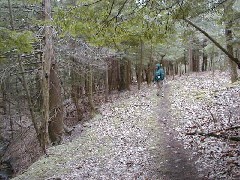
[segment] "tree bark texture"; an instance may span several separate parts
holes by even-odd
[[[194,52],[193,45],[193,40],[192,37],[189,41],[188,58],[189,56],[189,71],[192,72],[193,72],[194,62],[194,54],[193,50]]]
[[[60,80],[57,74],[58,69],[57,64],[52,63],[50,73],[50,82],[49,101],[50,116],[49,123],[49,128],[48,126],[49,131],[49,135],[50,139],[53,144],[58,144],[61,142],[63,133],[64,132],[63,113],[63,105],[61,97],[61,91]]]
[[[147,84],[150,85],[153,79],[154,74],[154,70],[153,57],[153,46],[151,43],[151,49],[149,61],[147,69]]]
[[[109,61],[110,61],[109,70],[108,68],[109,72],[108,70],[109,87],[109,88],[110,93],[112,90],[118,90],[119,88],[119,84],[120,76],[119,78],[120,73],[120,69],[119,60],[111,58]]]
[[[130,90],[130,86],[132,81],[131,72],[131,61],[128,59],[126,63],[127,67],[127,77],[126,75],[127,81],[126,79],[127,83],[127,90],[131,91]]]
[[[49,139],[48,134],[48,124],[50,111],[49,110],[49,92],[50,88],[49,83],[50,72],[53,55],[52,38],[52,28],[48,25],[46,25],[45,28],[44,36],[45,40],[45,45],[43,51],[43,64],[42,83],[43,103],[43,116],[44,114],[43,120],[41,126],[41,146],[44,153],[46,153],[46,149],[48,142]],[[44,12],[43,16],[45,21],[50,21],[51,19],[51,4],[50,0],[43,0],[43,8]]]
[[[129,67],[130,65],[129,60],[125,58],[123,58],[120,62],[120,75],[119,88],[120,92],[122,90],[126,90],[128,89],[129,91],[130,87],[130,67]]]
[[[231,42],[233,38],[232,29],[233,23],[231,19],[225,22],[225,29],[226,43],[226,47],[229,54],[233,55],[233,47],[231,43]],[[229,65],[230,70],[231,82],[233,82],[237,81],[238,76],[237,69],[237,64],[232,61],[230,57],[228,57]],[[227,18],[228,15],[229,13],[233,11],[232,7],[233,5],[233,1],[229,1],[224,9],[224,13]],[[230,17],[228,17],[228,18],[232,18]]]
[[[108,100],[109,92],[109,77],[108,73],[109,69],[108,71],[108,66],[106,63],[105,76],[105,102],[109,101]]]
[[[6,115],[7,111],[7,95],[6,84],[5,83],[7,82],[2,82],[1,87],[1,92],[2,96],[0,98],[0,108],[2,109],[0,113],[0,114],[5,115]]]
[[[207,59],[207,54],[203,52],[203,56],[202,67],[202,71],[207,71],[207,66],[208,62]]]
[[[195,49],[191,48],[189,50],[189,56],[190,64],[189,62],[190,66],[190,71],[195,72],[199,72],[199,49]]]
[[[93,91],[92,87],[93,81],[93,73],[92,66],[90,65],[88,65],[87,84],[87,92],[88,100],[90,108],[90,113],[91,117],[93,117],[95,113],[95,106],[93,100]]]
[[[137,79],[138,86],[138,90],[140,90],[142,81],[142,76],[143,62],[143,47],[144,45],[142,40],[141,39],[140,48],[140,62],[138,64],[138,70],[137,68],[138,73],[136,74],[138,74]]]
[[[80,75],[75,72],[73,68],[71,70],[71,97],[74,104],[76,108],[77,113],[77,117],[79,121],[82,120],[83,114],[81,107],[79,103],[79,101],[81,97],[82,92],[81,91],[81,87],[80,82],[81,84],[81,79]]]
[[[201,70],[203,71],[207,71],[208,65],[208,56],[204,48],[208,45],[207,44],[206,45],[207,41],[205,38],[202,43],[202,65]]]
[[[120,66],[119,71],[120,72],[119,77],[119,86],[118,90],[121,91],[126,89],[126,80],[125,82],[126,76],[126,70],[125,63],[124,61],[126,60],[122,59],[119,63]]]
[[[42,112],[41,111],[43,108],[43,101],[42,86],[42,80],[41,73],[37,72],[39,73],[36,73],[35,79],[36,83],[35,88],[36,94],[38,94],[38,96],[36,104],[36,108],[38,112]],[[36,55],[37,62],[38,61],[42,62],[42,56],[40,54]],[[43,65],[37,64],[36,67],[36,69],[40,69],[42,68],[41,66]]]

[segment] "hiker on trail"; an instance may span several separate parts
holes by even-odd
[[[154,83],[158,84],[157,85],[157,95],[158,97],[161,93],[162,97],[164,96],[163,89],[163,81],[165,77],[165,73],[163,68],[162,65],[163,64],[156,64],[155,68],[154,77]]]

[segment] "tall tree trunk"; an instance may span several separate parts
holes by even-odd
[[[117,66],[116,64],[117,69],[116,73],[117,72],[116,87],[117,90],[120,91],[121,81],[121,65],[120,60],[116,60]]]
[[[110,94],[113,89],[113,63],[111,59],[110,58],[109,65],[107,65],[108,67],[108,74],[107,72],[108,76],[108,82],[109,92]]]
[[[152,81],[153,77],[153,47],[151,42],[151,46],[150,55],[149,62],[147,68],[147,84],[150,85]]]
[[[128,77],[129,79],[128,70],[128,61],[130,60],[126,59],[124,61],[124,77],[125,89],[126,91],[129,87],[129,80]]]
[[[42,83],[43,103],[43,113],[44,115],[43,120],[41,126],[41,146],[44,153],[46,153],[46,149],[48,144],[49,137],[48,136],[48,124],[50,111],[49,110],[49,92],[50,88],[49,84],[50,80],[49,81],[51,65],[53,56],[52,37],[52,30],[50,26],[51,25],[45,25],[45,45],[43,51],[43,71],[42,75],[43,75],[42,79]],[[51,4],[50,0],[43,0],[44,19],[47,23],[47,21],[51,21]]]
[[[46,148],[48,144],[49,138],[50,137],[51,142],[56,144],[60,143],[64,129],[63,118],[63,108],[61,96],[61,89],[59,77],[57,75],[58,68],[54,58],[53,45],[52,35],[53,35],[51,26],[46,23],[45,30],[45,45],[43,51],[43,75],[42,80],[43,78],[42,86],[43,86],[42,90],[43,94],[43,111],[44,117],[41,126],[41,141],[42,149],[46,154]],[[51,21],[51,4],[50,0],[43,0],[44,18],[45,22]]]
[[[1,100],[0,104],[1,102],[1,107],[0,108],[2,108],[2,112],[1,113],[2,115],[6,115],[7,111],[7,92],[6,88],[7,90],[6,85],[5,83],[7,83],[5,81],[1,83],[1,91],[2,95]]]
[[[174,64],[175,69],[174,67],[175,72],[174,70],[176,76],[177,74],[178,76],[179,66],[178,68],[179,64],[180,63],[176,62]]]
[[[204,39],[202,43],[202,65],[201,70],[203,71],[207,71],[208,61],[208,56],[204,48],[205,48],[207,44],[205,43],[207,43],[207,39]]]
[[[36,83],[35,88],[37,92],[38,96],[37,98],[36,107],[38,112],[42,112],[41,111],[43,108],[43,101],[42,86],[41,73],[37,72],[39,73],[36,73],[35,79]],[[37,54],[36,57],[37,61],[43,62],[42,61],[42,56],[39,54]],[[41,65],[37,63],[36,67],[37,69],[41,69]]]
[[[88,76],[87,81],[87,87],[88,85],[87,92],[88,100],[90,108],[90,112],[91,118],[94,117],[95,112],[95,108],[93,100],[93,93],[92,86],[93,80],[92,69],[91,65],[88,65],[88,71],[87,78]]]
[[[127,78],[126,76],[127,80],[127,90],[131,91],[130,90],[131,78],[132,78],[131,75],[131,62],[128,58],[127,60]]]
[[[119,63],[120,68],[119,69],[119,86],[118,90],[121,91],[126,89],[125,78],[125,73],[126,75],[125,71],[126,73],[125,68],[125,59],[122,59]]]
[[[140,55],[140,60],[138,68],[138,75],[137,79],[138,85],[138,89],[139,91],[141,86],[142,80],[142,73],[143,59],[143,42],[141,39],[140,46],[140,53],[141,57]]]
[[[79,104],[79,103],[81,88],[79,83],[81,83],[81,80],[79,75],[74,71],[73,67],[72,66],[71,73],[71,97],[74,104],[76,108],[77,113],[77,117],[79,121],[82,120],[83,113]],[[71,65],[74,66],[74,65],[75,64]],[[74,60],[73,58],[72,60]]]
[[[52,63],[50,73],[50,82],[49,101],[50,116],[49,123],[49,128],[48,126],[49,131],[49,135],[50,139],[53,144],[60,144],[64,130],[63,115],[63,105],[61,95],[61,89],[60,80],[57,74],[58,69],[57,64]]]
[[[203,53],[203,57],[202,66],[202,71],[206,71],[207,69],[207,63],[208,65],[207,59],[207,55],[204,51]]]
[[[181,71],[182,67],[181,69],[182,65],[180,61],[178,64],[177,62],[177,68],[178,70],[177,75],[181,76],[182,74],[182,69]]]
[[[173,62],[172,67],[172,78],[174,81],[175,77],[175,64]]]
[[[193,44],[192,46],[193,42],[192,41],[194,40],[190,39],[189,42],[188,56],[189,58],[189,71],[192,72],[193,70],[193,46],[192,48]]]
[[[210,57],[210,63],[209,61],[210,64],[208,66],[208,70],[211,71],[212,71],[213,67],[214,53],[215,52],[211,52]]]
[[[231,42],[233,38],[232,31],[232,27],[233,23],[231,19],[225,22],[225,28],[226,44],[227,50],[229,54],[233,55],[233,47],[231,43]],[[233,82],[237,81],[238,76],[237,69],[237,64],[234,62],[228,57],[229,64],[230,66],[230,70],[231,82]],[[231,16],[229,17],[228,14],[233,12],[233,8],[232,8],[234,1],[229,1],[224,9],[224,13],[226,17],[230,18],[231,18]]]
[[[109,101],[108,100],[109,92],[109,81],[108,76],[109,78],[108,72],[109,72],[108,68],[108,64],[106,62],[105,76],[105,102]]]
[[[199,72],[199,49],[194,49],[192,53],[192,71],[195,72]]]
[[[184,49],[184,74],[188,73],[187,72],[187,60],[186,53],[187,53]]]

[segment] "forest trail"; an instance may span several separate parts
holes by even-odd
[[[102,106],[100,110],[101,113],[91,120],[84,123],[83,127],[77,127],[74,132],[72,141],[49,149],[48,156],[42,158],[31,166],[27,172],[17,177],[16,179],[74,179],[138,179],[166,180],[183,179],[185,180],[190,179],[192,180],[197,179],[196,170],[193,163],[189,158],[181,143],[174,139],[174,123],[171,117],[169,97],[170,85],[166,85],[165,96],[161,97],[156,96],[156,87],[150,87],[144,86],[141,91],[136,91],[121,93],[112,103],[108,103]],[[79,137],[79,131],[82,131]]]
[[[203,179],[198,176],[198,173],[193,160],[189,156],[190,151],[184,148],[182,142],[176,139],[177,133],[175,129],[178,123],[172,118],[171,109],[171,104],[169,98],[169,93],[172,92],[170,84],[165,84],[165,97],[161,98],[158,105],[159,109],[158,116],[159,114],[159,124],[160,132],[162,132],[162,136],[163,142],[159,145],[161,146],[159,154],[162,153],[159,157],[160,162],[164,155],[165,160],[162,164],[160,171],[161,172],[159,177],[164,177],[164,179],[175,180],[192,180]],[[161,152],[162,149],[165,152]]]
[[[211,112],[217,115],[225,113],[226,118],[221,120],[219,125],[229,127],[229,124],[223,124],[227,117],[227,123],[229,119],[228,113],[230,108],[234,118],[230,122],[236,126],[238,125],[239,109],[239,96],[240,89],[239,82],[230,85],[226,80],[222,79],[222,72],[216,77],[205,78],[207,73],[196,76],[195,74],[185,77],[180,77],[176,80],[172,81],[168,81],[165,85],[165,97],[160,97],[156,95],[156,87],[152,86],[142,85],[140,92],[135,85],[131,90],[117,94],[111,95],[110,102],[102,105],[99,109],[99,113],[93,118],[76,127],[71,136],[66,138],[62,145],[48,148],[48,155],[39,159],[38,161],[31,165],[27,171],[13,179],[29,180],[31,179],[38,180],[51,180],[55,179],[68,180],[88,180],[92,179],[96,180],[119,179],[130,180],[134,179],[149,180],[183,180],[214,179],[218,178],[227,179],[231,176],[235,179],[239,179],[239,170],[237,164],[239,157],[238,155],[240,144],[229,141],[224,141],[220,138],[202,138],[202,136],[187,136],[186,133],[193,132],[197,128],[196,124],[201,123],[205,131],[217,131],[213,128],[219,128],[217,122],[211,121],[212,115],[204,109],[212,107]],[[238,134],[237,130],[225,132],[231,135]],[[228,97],[228,106],[222,106]],[[228,166],[229,162],[235,164]],[[195,156],[200,154],[200,158]],[[231,173],[225,174],[226,171]],[[214,111],[214,108],[219,111]]]

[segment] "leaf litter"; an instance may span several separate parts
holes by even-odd
[[[205,73],[189,76],[185,82],[182,77],[172,83],[172,87],[174,91],[171,98],[173,113],[173,115],[179,125],[176,130],[180,133],[177,138],[184,141],[184,147],[194,151],[193,156],[198,157],[196,164],[199,171],[206,174],[208,179],[240,179],[240,172],[239,168],[240,164],[240,132],[239,128],[240,124],[240,82],[238,82],[231,84],[226,73],[222,72],[217,72],[214,77],[209,73]],[[238,140],[235,141],[233,137]]]
[[[112,100],[113,102],[102,105],[99,110],[99,114],[94,118],[84,123],[81,129],[80,135],[76,127],[74,139],[66,139],[64,144],[57,146],[48,149],[48,155],[31,165],[27,171],[14,179],[107,179],[167,179],[163,176],[156,175],[156,171],[162,171],[164,174],[164,167],[168,161],[166,149],[172,150],[172,146],[164,142],[167,136],[172,137],[171,133],[162,127],[159,128],[158,113],[159,98],[156,98],[156,87],[150,86],[143,86],[141,91],[134,90],[121,93]],[[170,112],[173,117],[173,124],[170,128],[178,133],[175,138],[183,143],[185,149],[190,149],[192,153],[189,155],[189,159],[197,159],[195,165],[204,178],[213,179],[239,179],[240,151],[239,153],[240,146],[238,141],[229,140],[228,137],[239,136],[239,128],[234,129],[235,126],[239,126],[239,113],[240,91],[239,82],[230,84],[226,78],[226,74],[218,72],[213,78],[209,73],[195,74],[180,77],[175,80],[168,82],[171,87],[170,97],[171,107]],[[168,117],[164,117],[160,121],[167,126]],[[179,148],[173,150],[174,154],[179,155]],[[178,162],[182,158],[176,158],[176,167]],[[216,137],[209,136],[214,132]]]
[[[152,91],[145,85],[141,91],[136,91],[137,93],[132,93],[126,92],[122,93],[121,97],[115,99],[113,103],[108,103],[101,106],[99,113],[96,117],[84,123],[81,135],[75,139],[64,144],[54,147],[48,148],[48,156],[42,158],[36,162],[23,174],[14,179],[54,179],[58,178],[63,179],[133,179],[137,178],[144,179],[151,177],[153,173],[151,171],[153,164],[152,150],[156,150],[159,137],[157,118],[156,110],[158,101]]]

